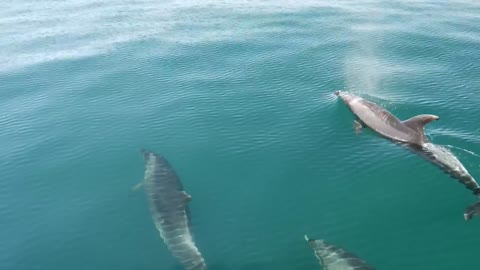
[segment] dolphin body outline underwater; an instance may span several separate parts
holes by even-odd
[[[191,196],[186,192],[177,174],[166,158],[148,150],[142,149],[145,162],[145,171],[144,180],[133,188],[135,190],[141,187],[145,188],[153,221],[163,240],[173,256],[188,270],[206,270],[207,268],[204,258],[194,243],[191,225],[191,218],[188,204],[191,200]]]

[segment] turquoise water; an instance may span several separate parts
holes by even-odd
[[[196,242],[210,269],[321,269],[303,238],[304,233],[346,248],[380,269],[478,269],[480,218],[465,223],[462,210],[475,199],[469,191],[432,165],[366,130],[357,136],[353,130],[353,115],[332,93],[339,89],[354,91],[382,105],[403,120],[419,113],[439,114],[440,120],[427,126],[427,134],[435,144],[448,145],[474,177],[480,178],[480,94],[480,5],[472,1],[405,1],[399,4],[388,1],[344,1],[333,4],[328,1],[166,1],[22,1],[0,3],[0,127],[0,169],[3,175],[0,184],[0,269],[182,269],[168,252],[151,220],[145,194],[129,190],[143,178],[144,163],[139,150],[146,147],[166,156],[175,168],[192,200],[190,205]]]

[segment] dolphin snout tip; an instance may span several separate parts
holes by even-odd
[[[333,93],[337,96],[339,96],[340,92],[339,90],[338,90]]]

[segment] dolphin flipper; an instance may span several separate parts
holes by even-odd
[[[136,191],[137,191],[144,186],[144,182],[143,181],[135,185],[131,188],[131,191],[135,192]]]
[[[181,191],[179,192],[179,196],[182,200],[182,203],[186,205],[187,204],[192,200],[191,194],[190,196],[187,192],[183,191]]]
[[[354,119],[353,126],[356,134],[362,133],[361,132],[363,127],[364,127],[359,121],[355,120]]]

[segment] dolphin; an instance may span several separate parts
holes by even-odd
[[[479,200],[480,198],[480,186],[459,160],[451,151],[444,147],[431,143],[425,134],[425,125],[440,118],[438,116],[429,114],[422,114],[403,121],[400,120],[388,111],[380,106],[372,102],[355,95],[342,91],[335,91],[335,95],[339,96],[358,120],[354,120],[354,127],[357,133],[364,127],[370,128],[382,136],[404,147],[440,168],[453,178],[457,180],[474,193]],[[474,216],[480,215],[480,201],[472,205],[468,206],[464,213],[464,218],[468,221]]]
[[[305,239],[313,250],[316,257],[318,258],[319,262],[323,269],[334,270],[375,270],[375,268],[369,265],[363,260],[358,257],[354,254],[347,251],[339,247],[334,246],[322,240],[309,239],[307,235],[305,235]]]
[[[207,268],[203,257],[194,243],[190,220],[190,213],[188,204],[191,200],[191,196],[186,192],[179,178],[173,168],[165,158],[149,150],[142,150],[145,162],[145,173],[144,180],[137,188],[141,186],[145,189],[154,223],[166,245],[174,257],[188,270],[206,270]]]

